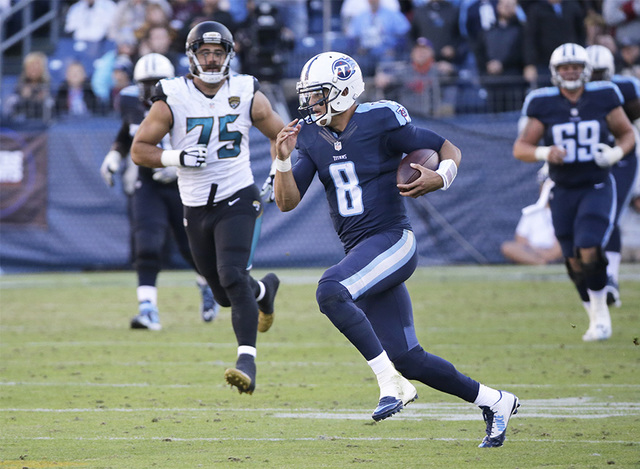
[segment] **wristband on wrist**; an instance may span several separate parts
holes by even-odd
[[[275,167],[277,171],[282,172],[287,172],[291,170],[292,168],[291,159],[289,156],[287,159],[283,160],[276,158],[275,163]]]
[[[547,146],[537,146],[535,150],[535,156],[536,160],[541,161],[547,161],[551,150],[551,147]]]
[[[161,162],[164,167],[170,166],[181,166],[180,156],[182,152],[181,150],[164,150],[161,155]]]
[[[449,159],[445,159],[439,163],[438,169],[435,172],[440,175],[443,180],[444,186],[440,189],[446,190],[450,187],[457,174],[457,165],[453,160]]]

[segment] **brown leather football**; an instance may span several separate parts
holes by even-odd
[[[409,166],[412,163],[416,163],[430,170],[437,170],[440,160],[439,154],[435,150],[429,149],[419,149],[411,152],[402,159],[397,170],[397,184],[408,184],[416,180],[420,176],[421,172]]]

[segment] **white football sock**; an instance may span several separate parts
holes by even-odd
[[[237,356],[239,356],[243,354],[247,354],[252,356],[255,358],[257,355],[257,350],[255,347],[244,345],[240,345],[242,346],[238,346],[237,352]]]
[[[474,403],[476,405],[481,407],[483,406],[490,407],[496,403],[502,397],[499,391],[484,385],[480,383],[478,394]]]
[[[154,286],[144,285],[137,287],[137,298],[139,303],[147,301],[152,302],[150,303],[157,306],[157,288]]]
[[[261,281],[257,281],[258,284],[260,288],[260,291],[256,299],[256,301],[261,301],[264,297],[266,293],[266,288],[263,282]]]
[[[397,390],[392,378],[399,375],[390,359],[389,359],[385,350],[380,355],[371,360],[367,361],[372,370],[376,375],[380,389],[380,397],[389,396],[397,397]]]

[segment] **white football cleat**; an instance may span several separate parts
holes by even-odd
[[[511,393],[504,391],[499,391],[501,396],[499,400],[491,406],[481,406],[483,417],[486,423],[486,435],[479,446],[485,448],[502,446],[505,440],[506,430],[511,416],[516,414],[520,405],[517,397]]]

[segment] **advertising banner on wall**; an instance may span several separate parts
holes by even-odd
[[[7,225],[29,226],[47,228],[47,131],[22,131],[3,128],[0,132],[0,224]]]

